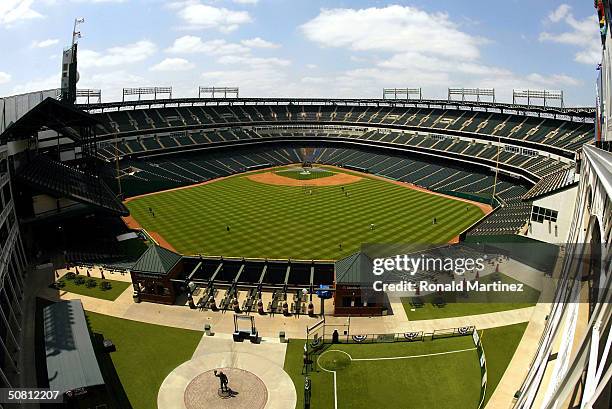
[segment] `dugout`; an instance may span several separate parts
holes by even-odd
[[[372,277],[373,265],[372,259],[364,253],[359,252],[340,260],[335,263],[335,275],[334,316],[376,316],[385,314],[387,311],[384,292],[375,292],[372,287],[371,282],[367,282],[367,277]]]

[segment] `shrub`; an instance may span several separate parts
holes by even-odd
[[[73,272],[69,272],[64,275],[65,280],[66,279],[69,280],[73,280],[76,276],[77,275]]]
[[[112,287],[111,283],[107,281],[102,281],[100,284],[100,288],[105,291],[108,290],[110,290]]]
[[[93,279],[88,279],[86,282],[86,287],[89,288],[93,288],[97,286],[97,281]]]
[[[74,278],[74,284],[77,285],[81,285],[85,283],[85,278],[81,277],[82,276],[78,276]]]

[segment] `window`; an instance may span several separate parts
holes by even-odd
[[[541,223],[545,221],[556,222],[558,215],[558,211],[552,210],[537,206],[533,206],[532,211],[531,217],[531,221]]]

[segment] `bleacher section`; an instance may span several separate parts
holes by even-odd
[[[445,152],[453,152],[468,157],[471,161],[475,158],[487,160],[494,165],[499,154],[499,163],[527,170],[537,178],[541,178],[570,167],[570,165],[548,156],[527,156],[522,153],[511,152],[483,142],[471,142],[455,138],[441,138],[418,134],[404,134],[395,132],[365,131],[324,130],[303,128],[287,129],[269,129],[259,130],[235,128],[230,130],[220,130],[198,131],[191,133],[181,132],[160,136],[143,136],[127,138],[120,142],[102,144],[98,152],[101,157],[108,161],[113,161],[117,153],[121,157],[127,155],[149,153],[157,153],[176,148],[186,149],[202,145],[219,145],[238,140],[256,140],[278,138],[289,139],[297,137],[304,138],[334,138],[362,140],[367,140],[374,143],[378,141],[400,145],[406,145],[424,148],[437,154]]]
[[[153,131],[159,132],[184,128],[215,125],[226,126],[233,124],[256,124],[263,121],[292,122],[309,122],[313,123],[337,122],[370,125],[376,124],[417,127],[426,132],[454,131],[471,138],[494,137],[508,138],[540,144],[544,147],[552,146],[574,152],[591,140],[592,124],[560,120],[551,118],[529,117],[520,115],[425,108],[371,107],[335,107],[311,105],[297,106],[266,106],[202,106],[161,108],[127,111],[114,111],[97,114],[98,118],[104,125],[99,128],[100,134]]]

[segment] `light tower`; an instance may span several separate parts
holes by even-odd
[[[84,18],[77,18],[74,22],[74,26],[72,34],[72,39],[71,46],[63,50],[62,65],[61,90],[61,100],[68,103],[73,104],[76,102],[77,94],[76,86],[79,79],[79,75],[77,69],[77,52],[78,40],[81,36],[78,26],[85,22]]]

